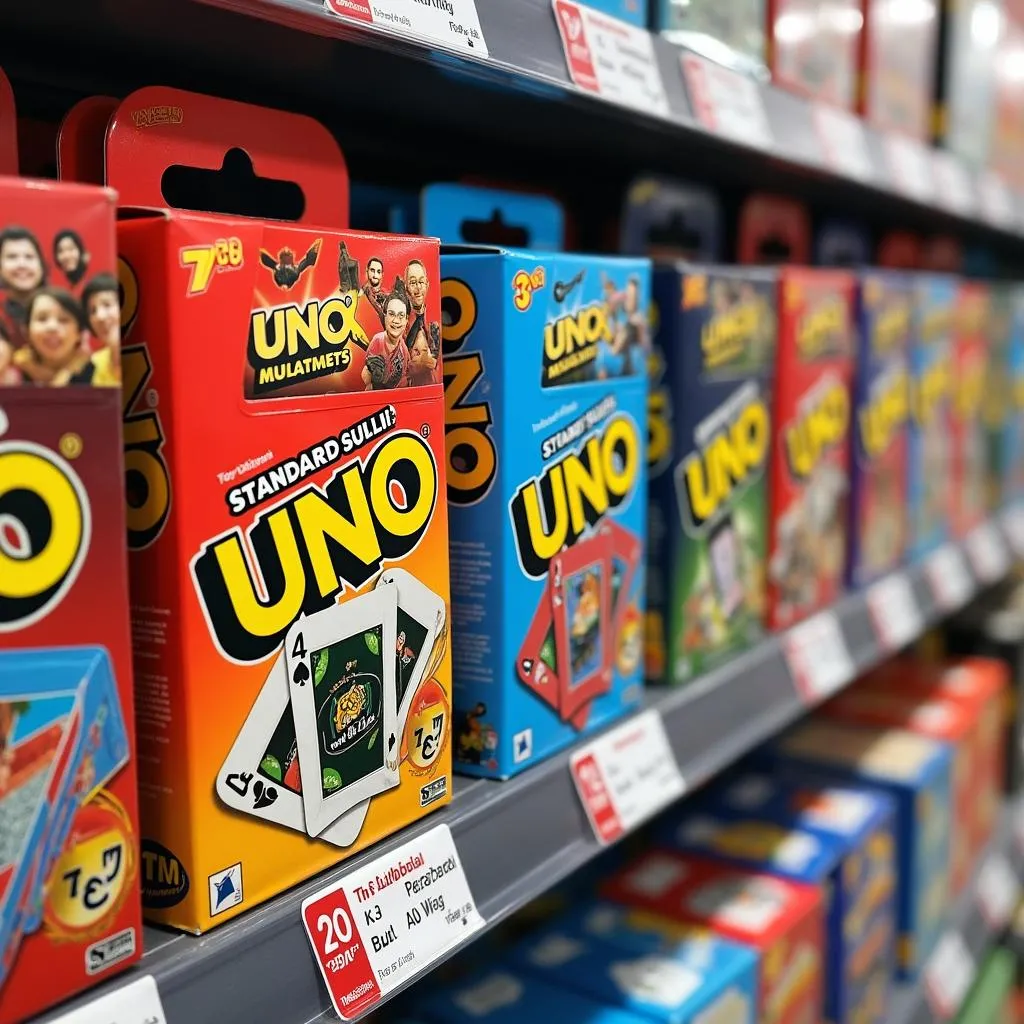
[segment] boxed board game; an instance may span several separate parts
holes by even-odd
[[[853,315],[854,276],[841,271],[786,267],[779,270],[779,322],[773,412],[774,436],[769,467],[768,622],[773,630],[784,629],[834,601],[843,588],[846,564],[849,487],[851,400],[855,338]]]
[[[140,729],[144,907],[154,920],[202,933],[419,818],[450,800],[450,681],[443,389],[441,385],[439,251],[437,240],[347,232],[347,169],[331,135],[310,119],[155,86],[130,95],[107,128],[107,177],[121,189],[120,246],[128,344],[124,350],[128,523]],[[247,191],[261,195],[251,179],[290,184],[304,201],[289,207],[290,222],[161,208],[181,166],[211,201],[226,193],[237,210],[241,197],[221,164],[232,149],[249,155]]]
[[[987,836],[979,842],[981,830],[975,822],[975,810],[981,802],[981,791],[985,782],[983,762],[979,765],[974,740],[977,730],[977,713],[970,706],[937,697],[927,698],[899,692],[878,692],[855,686],[820,707],[816,713],[822,717],[852,724],[904,729],[948,744],[951,752],[950,894],[955,899],[969,879],[975,860],[987,843]]]
[[[716,800],[712,791],[697,806],[668,822],[657,837],[670,847],[735,866],[821,887],[830,894],[825,911],[825,1019],[836,1024],[853,1024],[858,1021],[883,1022],[886,1018],[895,940],[895,864],[892,804],[880,795],[866,794],[867,810],[857,831],[846,835],[837,830],[809,829],[784,811],[775,814],[741,809],[736,800]]]
[[[0,933],[0,1023],[14,1024],[119,971],[141,955],[138,810],[134,766],[134,728],[119,380],[119,315],[116,276],[115,195],[107,189],[0,178],[0,465]]]
[[[952,468],[951,418],[954,316],[957,286],[956,279],[945,275],[919,274],[914,276],[914,319],[910,350],[910,405],[907,498],[908,559],[918,560],[943,544],[949,538],[952,499],[950,476]]]
[[[647,0],[587,0],[587,6],[593,9],[613,16],[629,23],[645,28],[648,20],[648,5]]]
[[[811,237],[810,214],[804,204],[789,197],[767,193],[751,193],[742,203],[738,216],[736,234],[736,261],[743,264],[777,265],[782,263],[807,264],[811,257]]]
[[[759,958],[757,1020],[762,1024],[796,1024],[821,1018],[823,1002],[823,893],[816,887],[786,881],[774,876],[735,869],[705,859],[664,850],[650,851],[611,878],[602,892],[609,899],[707,929],[723,937],[753,947]]]
[[[939,23],[939,0],[864,0],[864,29],[861,35],[859,113],[874,126],[884,131],[894,131],[925,141],[932,137],[932,101]]]
[[[766,29],[767,21],[767,0],[656,0],[652,2],[654,27],[673,42],[762,81],[768,80]]]
[[[631,936],[627,933],[622,940],[600,938],[579,929],[576,921],[554,921],[516,946],[510,957],[517,968],[556,986],[568,988],[603,1004],[618,1007],[648,1019],[673,1024],[689,1024],[693,1021],[731,1022],[738,1024],[756,1024],[758,961],[753,949],[696,928],[655,950],[630,948]],[[637,941],[644,942],[651,933],[644,928]]]
[[[860,785],[883,790],[896,801],[897,909],[897,962],[901,976],[914,978],[940,935],[948,906],[951,785],[951,753],[948,745],[907,731],[855,727],[819,719],[806,722],[771,744],[763,753],[768,763],[781,777],[804,783],[817,780],[815,775],[846,785]]]
[[[990,294],[988,284],[974,281],[963,281],[959,284],[954,317],[952,396],[950,408],[952,435],[952,530],[954,537],[963,537],[987,516],[987,440],[982,412],[983,405],[988,401],[985,391],[989,353],[989,314]]]
[[[646,506],[648,314],[651,269],[648,260],[574,255],[558,252],[458,246],[442,256],[448,477],[455,645],[455,756],[460,772],[507,778],[636,706],[642,692]],[[463,239],[466,223],[486,220],[501,208],[506,223],[530,228],[533,217],[547,220],[553,200],[452,185],[433,185],[424,191],[424,228],[449,243]]]
[[[858,357],[855,371],[848,580],[851,587],[860,587],[901,565],[906,545],[907,423],[909,412],[909,386],[908,365],[913,309],[913,298],[908,277],[900,272],[868,270],[861,273],[857,297]]]
[[[774,83],[799,94],[849,110],[855,109],[857,97],[860,39],[863,22],[862,0],[768,0],[768,43],[769,65]]]
[[[776,276],[771,270],[677,264],[656,266],[653,285],[659,320],[651,360],[648,540],[647,681],[685,682],[759,639],[765,631],[765,564],[767,545],[767,470],[772,438],[770,415],[776,327]]]

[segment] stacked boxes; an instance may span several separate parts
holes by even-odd
[[[771,385],[775,349],[776,291],[774,272],[716,267],[657,267],[653,287],[660,320],[652,357],[650,420],[651,429],[648,578],[647,680],[683,683],[760,638],[764,633],[767,511],[767,466],[771,450]]]

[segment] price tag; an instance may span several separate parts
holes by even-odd
[[[1013,826],[1014,838],[1018,851],[1023,858],[1024,856],[1024,805],[1018,805],[1013,815]]]
[[[555,15],[570,76],[579,88],[599,95],[604,99],[651,114],[669,117],[670,111],[650,33],[640,28],[594,10],[572,0],[552,0]]]
[[[872,585],[867,594],[867,603],[876,632],[882,645],[889,651],[900,650],[919,636],[924,630],[923,618],[909,579],[901,573],[895,573]]]
[[[1014,553],[1019,557],[1024,557],[1024,505],[1017,505],[1004,511],[1002,515],[1003,527]]]
[[[411,37],[470,55],[487,58],[488,53],[474,0],[444,0],[440,3],[410,3],[406,0],[323,0],[327,10],[344,19],[372,25],[395,34]]]
[[[834,693],[853,679],[856,673],[855,665],[847,648],[838,617],[831,611],[824,611],[793,627],[783,636],[783,648],[797,691],[805,703],[815,704]]]
[[[1016,230],[1015,208],[1012,195],[1008,186],[998,173],[990,170],[985,170],[978,173],[977,186],[982,216],[993,226],[1007,230]]]
[[[930,150],[917,140],[897,134],[888,134],[884,139],[891,176],[897,188],[907,196],[923,204],[931,204],[934,200],[935,192],[930,155]]]
[[[964,606],[973,594],[974,585],[961,551],[955,544],[949,543],[940,548],[927,558],[925,569],[935,599],[940,608],[946,611],[954,611]]]
[[[932,168],[939,198],[946,208],[959,215],[969,217],[974,215],[976,202],[970,176],[962,162],[953,154],[945,150],[936,149],[932,151]]]
[[[984,583],[992,583],[1002,578],[1009,569],[1009,555],[1001,535],[996,527],[995,523],[990,520],[974,528],[966,538],[966,549],[976,576]]]
[[[301,909],[303,923],[336,1012],[345,1021],[359,1016],[383,997],[485,925],[477,910],[448,826],[441,824],[346,876],[342,880],[304,900]]]
[[[976,893],[981,911],[991,929],[1001,929],[1009,922],[1016,908],[1020,893],[1020,884],[1008,861],[1002,854],[994,854],[985,861],[977,878]]]
[[[943,934],[930,957],[925,969],[925,989],[930,1008],[939,1019],[949,1019],[958,1011],[974,979],[976,967],[972,956],[959,932],[951,930]]]
[[[771,151],[774,142],[759,88],[754,80],[729,68],[694,54],[684,52],[681,56],[681,67],[692,108],[699,121],[710,131],[725,138],[762,150]]]
[[[852,113],[827,104],[815,103],[812,108],[815,127],[827,166],[839,173],[863,182],[871,182],[874,178],[874,171],[862,120]]]
[[[123,985],[55,1018],[50,1024],[166,1024],[166,1019],[155,980],[152,976],[147,975]]]
[[[605,844],[612,843],[685,793],[686,786],[666,734],[660,712],[650,708],[585,745],[573,754],[570,767],[575,786],[599,842]]]

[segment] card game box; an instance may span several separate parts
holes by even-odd
[[[942,931],[949,899],[949,868],[951,784],[951,752],[947,744],[902,730],[859,727],[818,719],[800,724],[788,734],[770,744],[765,753],[768,765],[782,777],[800,782],[817,781],[816,776],[846,785],[864,786],[882,790],[896,802],[896,862],[897,964],[902,977],[915,978]]]
[[[786,267],[779,270],[779,322],[773,412],[775,431],[769,466],[768,622],[773,631],[786,628],[835,600],[843,586],[846,569],[851,420],[851,388],[854,368],[853,275],[840,271]]]
[[[952,452],[951,435],[954,313],[957,287],[956,280],[950,276],[914,274],[914,316],[910,352],[911,397],[909,426],[907,500],[908,558],[914,560],[922,558],[947,540],[951,526],[951,492]]]
[[[1005,424],[1003,429],[998,466],[1000,481],[1000,503],[1004,504],[1021,500],[1024,496],[1024,286],[1010,286],[1009,309],[1009,331],[1007,355],[1008,370],[1006,378],[1009,386]]]
[[[138,894],[139,834],[134,758],[134,728],[120,400],[117,386],[119,315],[117,304],[114,194],[106,189],[0,178],[0,422],[0,993],[0,1023],[15,1024],[123,969],[141,954],[141,912]]]
[[[147,88],[125,99],[109,124],[106,145],[107,177],[121,189],[120,253],[126,324],[124,418],[141,768],[144,907],[156,921],[200,933],[381,839],[450,800],[450,682],[443,388],[441,383],[439,246],[436,240],[347,232],[347,170],[331,135],[310,119],[164,88]],[[214,175],[209,197],[227,189],[217,170],[232,147],[248,152],[256,178],[298,183],[305,203],[299,223],[166,209],[160,183],[171,164]]]
[[[810,214],[804,204],[787,196],[765,193],[752,193],[743,202],[739,211],[736,232],[737,263],[775,265],[782,263],[807,264],[811,257],[811,233]]]
[[[688,1024],[693,1021],[744,1024],[756,1023],[758,963],[754,949],[696,929],[659,950],[630,950],[628,933],[624,941],[608,940],[583,932],[572,922],[555,921],[521,943],[510,953],[513,964],[525,973],[643,1017],[672,1024]]]
[[[1015,287],[1007,282],[989,282],[988,352],[981,413],[985,437],[985,498],[987,510],[992,511],[1001,508],[1004,498],[1004,479],[1007,475],[1007,456],[1011,446],[1011,430],[1013,391],[1013,370],[1011,366],[1011,338],[1014,328]]]
[[[766,26],[767,22],[767,0],[691,0],[685,3],[678,0],[653,0],[652,12],[655,28],[673,42],[762,81],[768,81]]]
[[[646,500],[648,315],[651,265],[645,260],[462,246],[443,255],[446,430],[454,627],[460,639],[455,648],[455,756],[460,772],[509,777],[636,706],[642,691]],[[446,241],[461,239],[466,222],[488,219],[506,201],[503,192],[435,184],[424,191],[424,227]],[[515,208],[527,216],[533,204],[520,195]]]
[[[769,26],[768,37],[769,64],[773,80],[776,84],[814,100],[822,101],[851,111],[855,106],[857,98],[860,40],[863,21],[862,0],[769,0],[768,9]]]
[[[731,868],[705,859],[665,850],[652,850],[607,881],[602,895],[614,901],[633,906],[673,919],[711,930],[722,937],[754,948],[759,958],[757,1020],[763,1024],[794,1024],[820,1020],[823,1006],[824,939],[823,918],[823,894],[818,887],[788,881],[770,875]]]
[[[870,270],[861,273],[856,301],[856,312],[858,352],[854,380],[854,422],[853,427],[848,582],[853,588],[862,586],[901,565],[906,547],[907,428],[909,412],[909,346],[912,328],[913,298],[908,277],[902,273]]]
[[[862,222],[844,217],[829,217],[818,226],[814,238],[814,264],[821,266],[855,268],[871,263],[871,237]]]
[[[723,234],[721,206],[713,190],[686,181],[647,174],[643,174],[631,182],[627,192],[618,235],[618,250],[625,255],[644,255],[658,261],[685,260],[711,261],[720,258]]]
[[[857,111],[876,127],[884,131],[894,131],[926,141],[932,136],[932,96],[939,25],[939,5],[937,0],[920,0],[909,7],[903,0],[864,0],[864,26],[861,34],[859,103]]]
[[[593,9],[613,16],[629,23],[642,27],[646,27],[648,18],[648,5],[647,0],[587,0],[587,6]]]
[[[651,360],[646,659],[648,681],[685,682],[759,639],[765,630],[765,565],[767,546],[767,472],[772,436],[770,416],[776,323],[776,281],[774,271],[680,264],[655,268],[653,288],[659,319]]]
[[[962,537],[985,518],[988,510],[987,497],[988,478],[987,463],[988,448],[982,409],[989,399],[985,393],[989,352],[990,313],[990,294],[988,285],[977,281],[960,281],[958,289],[954,318],[951,418],[952,438],[952,532],[955,537]]]

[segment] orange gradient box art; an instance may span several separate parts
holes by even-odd
[[[166,167],[175,163],[218,173],[231,146],[246,150],[257,178],[300,183],[305,200],[300,224],[172,211],[124,210],[118,234],[129,325],[125,352],[125,430],[143,822],[143,900],[150,917],[192,931],[207,930],[405,826],[450,799],[450,661],[447,644],[449,591],[438,242],[420,238],[349,233],[344,162],[329,134],[310,120],[164,89],[145,89],[126,99],[107,128],[109,180],[122,183],[123,207],[158,206]]]

